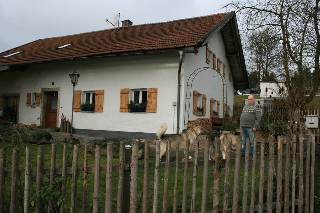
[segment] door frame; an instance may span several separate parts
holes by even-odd
[[[60,100],[61,88],[59,87],[57,88],[42,88],[41,91],[41,105],[40,103],[41,110],[40,121],[40,125],[43,127],[45,127],[45,123],[46,107],[46,95],[44,95],[48,92],[58,92],[57,110],[57,121],[56,126],[57,128],[60,124],[60,118],[59,120],[60,111]]]

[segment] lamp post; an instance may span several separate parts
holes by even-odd
[[[72,109],[71,124],[70,136],[72,139],[73,135],[72,137],[73,130],[72,132],[73,122],[73,113],[74,97],[74,89],[78,82],[78,80],[80,76],[79,72],[78,74],[76,70],[73,71],[73,72],[69,74],[69,76],[71,80],[71,84],[73,87],[72,103]]]

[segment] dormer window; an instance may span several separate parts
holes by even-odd
[[[57,50],[59,50],[67,47],[71,45],[72,44],[67,44],[63,45],[57,48]]]
[[[5,58],[12,57],[12,56],[25,52],[23,51],[19,51],[5,56],[2,57]]]

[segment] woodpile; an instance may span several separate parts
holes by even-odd
[[[194,128],[193,127],[193,126],[198,125],[202,127],[202,132],[211,131],[212,129],[212,122],[211,118],[198,118],[198,119],[191,121],[188,122],[188,129]]]

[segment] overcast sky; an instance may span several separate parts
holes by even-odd
[[[208,15],[227,11],[220,8],[232,0],[134,0],[40,0],[0,0],[0,52],[2,52],[39,39],[61,36],[108,29],[113,26],[105,21],[107,20],[113,21],[116,14],[120,12],[120,21],[130,19],[134,25],[159,22],[164,22],[174,20]]]

